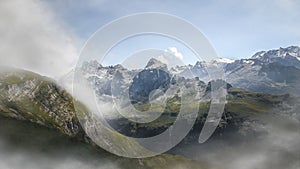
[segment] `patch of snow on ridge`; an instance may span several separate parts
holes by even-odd
[[[215,61],[223,63],[233,63],[235,60],[230,59],[226,58],[219,58],[215,60]]]

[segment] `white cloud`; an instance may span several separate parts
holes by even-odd
[[[39,1],[33,0],[29,0],[25,1],[21,0],[11,0],[9,1],[0,1],[0,45],[0,65],[11,66],[27,69],[46,75],[53,77],[58,77],[69,71],[76,61],[77,52],[72,43],[72,39],[57,21],[54,20],[52,13],[44,8]]]
[[[186,64],[183,61],[183,56],[176,47],[168,47],[168,48],[164,50],[164,52],[160,55],[156,56],[155,58],[165,64],[166,64],[169,69],[173,67],[180,66],[182,66]]]
[[[184,59],[183,58],[182,52],[181,54],[176,47],[169,47],[166,51],[171,53],[175,56],[180,59]]]

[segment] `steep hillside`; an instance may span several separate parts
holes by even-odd
[[[83,140],[93,145],[98,149],[89,139],[85,134],[79,123],[78,119],[75,114],[74,108],[71,95],[55,84],[55,82],[50,79],[28,71],[9,69],[11,70],[1,71],[0,78],[0,115],[11,118],[28,121],[50,128],[52,128],[71,137]],[[130,159],[118,157],[112,155],[110,160],[118,160],[122,168],[139,168],[143,165],[143,168],[151,168],[155,169],[159,167],[172,168],[175,166],[180,165],[186,168],[199,168],[199,163],[178,156],[166,155],[161,155],[156,157],[141,159]],[[134,141],[118,135],[114,135],[111,137],[118,137],[119,141],[123,142],[125,146],[130,146],[133,152],[139,146]],[[82,109],[83,113],[88,110],[83,106]],[[108,129],[103,133],[111,134]]]

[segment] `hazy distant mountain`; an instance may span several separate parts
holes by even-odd
[[[263,51],[259,52],[254,55],[249,59],[232,60],[222,59],[218,59],[211,62],[197,62],[193,67],[192,65],[173,68],[172,67],[171,72],[177,75],[187,77],[197,76],[202,80],[206,82],[210,81],[209,75],[207,70],[209,67],[212,71],[213,68],[218,66],[223,68],[225,70],[227,82],[231,84],[235,87],[238,87],[254,91],[277,94],[289,93],[296,94],[300,94],[300,48],[297,46],[289,46],[291,47],[276,49],[278,50]]]
[[[300,71],[299,67],[300,63],[300,47],[292,46],[287,48],[281,48],[277,50],[263,51],[257,53],[249,59],[245,59],[237,60],[235,62],[227,64],[225,68],[227,80],[230,83],[234,86],[247,89],[254,91],[277,94],[289,93],[296,94],[300,95]]]
[[[300,47],[296,46],[292,46],[285,48],[281,48],[274,50],[266,51],[262,51],[257,53],[250,58],[252,59],[256,59],[261,61],[265,63],[279,63],[285,66],[294,66],[298,68],[300,68]]]

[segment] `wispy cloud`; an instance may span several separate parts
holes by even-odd
[[[77,49],[74,47],[72,38],[64,28],[57,21],[53,19],[53,15],[51,11],[45,9],[39,1],[31,0],[26,1],[18,0],[14,0],[10,1],[0,1],[0,36],[1,34],[0,43],[1,43],[0,50],[0,65],[13,66],[20,68],[29,69],[42,74],[54,77],[57,77],[67,72],[74,63],[77,55]]]
[[[176,47],[170,47],[165,51],[168,52],[169,52],[175,56],[180,59],[183,59],[183,56],[181,52],[180,53]]]

